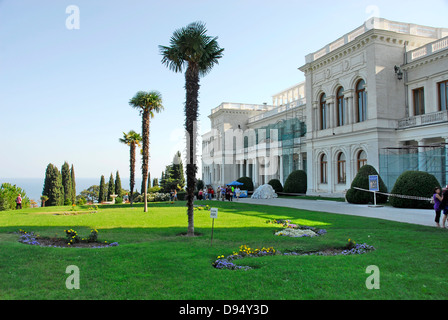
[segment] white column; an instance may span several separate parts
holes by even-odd
[[[444,137],[445,141],[445,166],[446,170],[445,175],[445,185],[448,185],[448,137]]]
[[[421,139],[419,140],[418,141],[418,170],[421,171],[426,171],[427,168],[426,163],[425,148],[421,147],[425,145],[425,139]]]
[[[332,97],[328,97],[326,101],[327,105],[327,129],[329,128],[333,128],[335,127],[334,122],[335,124],[334,117],[335,114],[334,109],[334,100]]]
[[[279,158],[279,169],[280,177],[279,179],[282,185],[284,184],[283,171],[283,155],[280,155]]]
[[[254,186],[258,187],[259,177],[258,178],[259,172],[258,163],[258,159],[259,158],[255,157],[254,162]]]

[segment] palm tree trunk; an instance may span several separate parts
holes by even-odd
[[[133,204],[133,191],[135,183],[135,147],[136,147],[135,143],[131,143],[130,146],[130,206],[134,205]]]
[[[147,186],[146,182],[148,177],[148,173],[149,151],[149,134],[150,116],[149,111],[145,110],[144,109],[142,117],[142,137],[143,153],[142,170],[142,174],[143,188],[142,192],[144,195],[144,212],[148,212],[147,203]]]
[[[197,134],[196,129],[197,129],[196,125],[198,116],[198,107],[199,79],[199,71],[197,65],[189,63],[185,76],[186,78],[186,100],[185,113],[186,117],[185,126],[187,133],[187,163],[186,167],[187,183],[187,192],[186,197],[187,203],[188,229],[187,236],[194,236],[194,192],[196,184],[196,175],[197,171],[196,160],[196,138]]]

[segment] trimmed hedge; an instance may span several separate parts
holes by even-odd
[[[359,169],[358,173],[354,179],[351,184],[351,188],[347,191],[346,196],[346,200],[350,203],[359,204],[363,204],[374,203],[374,193],[355,189],[353,188],[356,187],[364,189],[369,190],[369,175],[378,175],[379,187],[379,192],[387,193],[387,188],[376,170],[373,166],[369,165],[364,165]],[[376,203],[386,203],[389,196],[378,194],[376,196]]]
[[[254,190],[254,186],[251,178],[247,177],[241,177],[236,181],[243,183],[243,185],[238,187],[242,190],[252,191]]]
[[[285,182],[283,190],[286,193],[300,193],[305,194],[307,190],[307,175],[305,171],[301,170],[295,170],[290,173]]]
[[[405,171],[397,179],[391,192],[393,194],[397,194],[421,197],[431,198],[433,195],[435,187],[441,187],[435,176],[426,172],[420,171]],[[429,201],[408,199],[395,197],[390,197],[390,202],[392,206],[402,208],[415,208],[432,209],[433,205]]]
[[[278,179],[272,179],[267,183],[272,186],[276,193],[281,192],[283,192],[283,187],[281,183]]]

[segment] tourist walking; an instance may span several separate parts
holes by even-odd
[[[240,188],[237,186],[235,189],[235,194],[237,201],[239,199],[240,193]]]
[[[223,186],[221,189],[221,197],[222,201],[224,201],[226,196],[226,188]]]
[[[440,210],[443,210],[442,227],[445,228],[448,215],[448,185],[446,185],[445,188],[442,189],[442,200],[440,204]]]
[[[441,209],[441,204],[443,200],[443,198],[441,194],[441,191],[439,187],[436,187],[434,190],[433,198],[434,202],[434,208],[436,216],[435,215],[435,220],[437,227],[440,227],[440,221]]]
[[[20,193],[16,199],[16,209],[22,209],[22,198]]]
[[[174,201],[177,201],[178,200],[177,195],[177,189],[174,189],[174,196],[173,197]]]
[[[201,188],[198,192],[198,200],[203,200],[203,196],[202,198],[203,192]]]

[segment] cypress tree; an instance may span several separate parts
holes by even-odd
[[[73,204],[76,202],[76,185],[75,178],[74,167],[72,163],[70,173],[72,185],[72,189],[71,200]]]
[[[115,193],[118,197],[122,197],[122,190],[121,181],[118,170],[116,173],[115,186]]]
[[[152,186],[155,187],[159,186],[159,183],[157,178],[154,178],[153,181]]]
[[[174,157],[173,159],[172,170],[172,177],[176,182],[176,183],[180,189],[183,189],[185,185],[185,181],[183,165],[180,151],[178,151]]]
[[[72,202],[71,197],[72,199],[72,184],[70,170],[69,164],[65,161],[61,169],[62,183],[62,184],[64,188],[64,205],[70,205]]]
[[[99,191],[98,202],[100,203],[104,201],[105,201],[106,197],[106,187],[104,175],[102,175],[100,181]]]
[[[114,194],[115,190],[114,178],[113,177],[112,173],[111,173],[108,185],[107,194],[107,198],[109,202],[111,199],[110,195]]]
[[[58,206],[63,205],[64,201],[64,188],[62,182],[62,177],[57,167],[50,163],[47,167],[45,175],[44,185],[42,195],[49,197],[46,202],[46,206]]]

